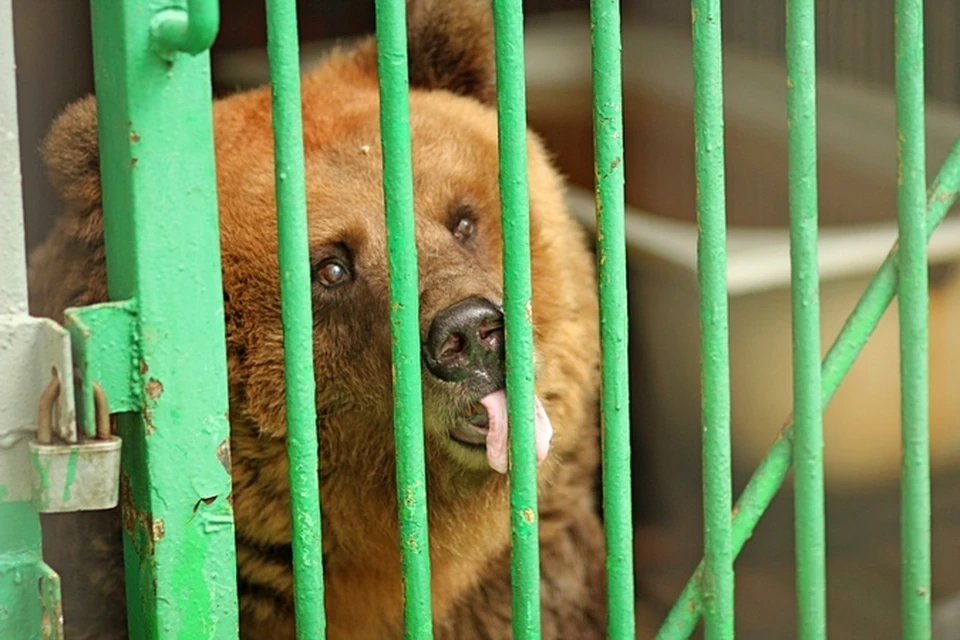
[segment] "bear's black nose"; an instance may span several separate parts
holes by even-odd
[[[460,381],[472,378],[480,378],[495,384],[502,384],[503,372],[503,353],[504,341],[502,312],[495,304],[485,298],[472,297],[455,304],[437,313],[433,320],[423,349],[425,362],[432,373],[443,381]]]

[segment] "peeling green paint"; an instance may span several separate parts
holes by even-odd
[[[76,477],[77,467],[80,453],[78,449],[73,449],[68,460],[68,463],[66,479],[63,490],[63,502],[66,503],[70,501],[71,495],[71,488]]]
[[[33,468],[37,475],[34,476],[33,487],[33,502],[38,511],[42,511],[48,507],[48,502],[45,497],[49,495],[49,491],[51,487],[50,466],[52,463],[50,459],[45,459],[45,464],[42,458],[35,456],[31,456],[31,460]]]

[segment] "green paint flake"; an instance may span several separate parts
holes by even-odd
[[[62,499],[65,504],[68,503],[71,497],[71,488],[75,479],[79,458],[80,452],[78,448],[73,448],[68,461],[67,474],[65,480]]]

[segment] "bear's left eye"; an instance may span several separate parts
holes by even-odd
[[[349,278],[350,274],[347,266],[338,258],[328,258],[317,265],[314,271],[316,280],[325,287],[331,288],[345,283]]]
[[[470,219],[465,217],[459,219],[454,228],[453,233],[454,237],[460,242],[464,242],[472,237],[475,232],[475,223]]]

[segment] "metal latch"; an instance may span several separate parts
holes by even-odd
[[[31,460],[32,502],[38,511],[47,513],[110,509],[118,505],[121,451],[121,439],[112,434],[110,412],[106,396],[99,384],[92,382],[96,431],[92,438],[78,429],[77,442],[55,441],[53,431],[58,405],[57,400],[61,392],[61,382],[59,373],[54,368],[51,379],[40,399],[36,438],[29,445]]]

